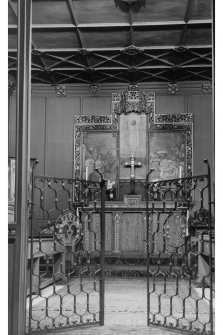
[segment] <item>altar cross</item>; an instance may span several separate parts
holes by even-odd
[[[131,154],[130,162],[125,162],[124,165],[126,168],[130,168],[130,175],[131,185],[131,189],[130,194],[135,195],[135,168],[140,167],[142,166],[141,162],[136,162],[133,151]]]

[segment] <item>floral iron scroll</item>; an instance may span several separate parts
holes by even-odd
[[[56,222],[55,227],[55,235],[58,241],[64,245],[65,246],[71,246],[76,244],[81,240],[82,234],[82,227],[81,220],[80,222],[78,211],[75,215],[73,212],[68,212],[64,214],[59,216]]]

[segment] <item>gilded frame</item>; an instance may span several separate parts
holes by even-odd
[[[181,133],[185,140],[181,143],[184,145],[184,159],[183,157],[184,165],[184,173],[178,175],[173,178],[162,178],[165,179],[171,179],[187,177],[191,177],[193,174],[193,115],[188,113],[182,114],[155,114],[155,110],[149,114],[149,120],[150,124],[148,134],[148,141],[150,140],[151,136],[161,134],[161,133],[172,134],[172,138],[180,135]],[[151,166],[149,156],[150,158],[151,150],[148,145],[149,150],[149,154],[148,161],[149,170],[154,167]],[[151,172],[150,181],[157,181],[154,180]]]
[[[97,116],[91,115],[83,115],[79,116],[75,116],[74,119],[74,158],[73,173],[74,179],[84,179],[86,176],[83,175],[82,148],[84,134],[88,134],[92,135],[101,134],[105,133],[114,137],[114,141],[116,142],[116,155],[118,152],[118,147],[119,143],[118,134],[118,119],[116,115],[101,115]],[[116,182],[118,181],[119,177],[118,167],[117,172]]]

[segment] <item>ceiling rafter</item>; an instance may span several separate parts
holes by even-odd
[[[18,20],[16,8],[14,4],[13,4],[11,0],[8,0],[10,6],[13,12],[17,19]],[[47,69],[47,65],[45,61],[41,56],[40,54],[39,57],[39,58],[42,64],[42,67],[45,69]],[[34,49],[35,51],[36,49],[36,47],[34,41],[33,43],[33,38],[31,43],[32,49],[32,53]],[[54,83],[54,78],[52,75],[52,78],[51,78]]]
[[[193,62],[198,60],[201,58],[197,57],[196,58],[192,58],[184,62],[179,64],[179,66],[184,66],[189,65],[187,66],[192,66],[191,62],[192,64]],[[202,64],[202,67],[206,67],[207,64]],[[207,66],[212,66],[212,64],[211,64]]]
[[[185,11],[184,19],[185,25],[183,29],[182,30],[180,38],[179,45],[184,45],[185,43],[187,32],[187,26],[189,22],[191,14],[192,7],[193,5],[193,1],[195,0],[187,0],[187,3]],[[198,23],[197,24],[198,26]]]
[[[151,76],[156,77],[166,73],[168,71],[172,69],[170,68],[165,68],[165,69],[156,73],[150,73],[149,71],[141,70],[146,74],[148,74],[148,72]]]
[[[132,23],[133,19],[132,18],[132,6],[129,4],[130,7],[129,14],[130,31],[130,47],[135,45],[134,36],[134,31]],[[131,82],[133,83],[135,82],[134,77],[134,72],[132,72],[131,77]],[[133,56],[131,53],[130,57],[131,61],[131,67],[133,67]]]
[[[95,73],[101,71],[109,70],[107,71],[116,70],[123,70],[127,71],[132,72],[133,69],[135,73],[138,70],[160,69],[163,68],[168,69],[177,68],[181,69],[188,68],[211,68],[213,64],[197,64],[181,65],[183,64],[175,65],[165,65],[161,64],[163,65],[142,66],[132,67],[128,66],[124,67],[102,67],[92,68]],[[32,66],[32,71],[47,72],[61,71],[80,71],[80,73],[86,72],[85,68],[80,69],[79,67],[63,67],[59,68],[59,67],[48,69],[47,71],[43,68],[37,65],[37,68],[33,67]],[[15,70],[18,68],[10,66],[9,70]]]
[[[8,0],[8,2],[13,13],[17,22],[18,22],[17,11],[15,5],[16,4],[12,4],[14,3],[10,0]],[[15,25],[16,27],[17,29],[17,24]],[[7,26],[10,28],[10,25]]]
[[[36,74],[32,74],[31,77],[32,78],[38,79],[39,81],[47,84],[52,84],[52,81],[48,81],[43,79],[42,77],[38,77],[38,73],[36,76]]]
[[[73,4],[72,0],[66,0],[66,5],[67,3],[68,10],[70,14],[72,22],[73,22],[73,27],[71,28],[77,27],[75,13],[73,6]],[[78,28],[77,31],[77,35],[80,47],[81,48],[83,48],[83,42],[80,31],[79,30]]]
[[[156,78],[166,81],[168,81],[167,78],[166,78],[162,76],[159,75],[161,74],[165,74],[166,72],[167,71],[163,71],[159,73],[150,73],[143,71],[141,72],[144,73],[146,75],[143,79],[142,77],[142,81],[145,81],[152,78],[152,79]]]
[[[77,34],[81,50],[82,49],[84,49],[84,45],[80,30],[77,25],[75,13],[75,10],[74,5],[72,0],[66,0],[66,3],[71,16],[71,18],[73,22],[77,27]],[[83,56],[85,60],[86,66],[88,69],[90,66],[86,54],[83,55]],[[92,82],[94,82],[94,78],[93,74],[91,74],[92,78]]]
[[[98,67],[98,66],[103,64],[107,62],[107,61],[111,61],[120,65],[126,66],[126,64],[120,61],[115,59],[115,58],[120,57],[120,53],[119,53],[116,55],[111,56],[109,57],[104,55],[100,55],[96,53],[93,53],[93,55],[97,55],[98,57],[102,57],[106,59],[105,61],[102,61],[94,65],[94,68]]]
[[[41,55],[40,53],[39,58],[42,63],[44,70],[48,70],[48,67],[45,60]],[[53,75],[53,74],[50,73],[50,76],[53,82],[54,83],[55,83],[55,79]],[[34,44],[32,40],[32,46],[33,48],[32,53],[35,49],[36,50],[35,44]],[[32,70],[32,67],[31,68]]]
[[[196,6],[194,0],[187,0],[178,3],[179,9],[184,12],[182,20],[179,15],[172,15],[170,6],[163,7],[162,14],[155,10],[162,5],[163,0],[152,1],[150,11],[156,11],[155,22],[149,19],[150,15],[146,15],[147,8],[140,7],[135,13],[135,8],[126,2],[125,11],[118,13],[112,9],[110,13],[106,13],[107,7],[98,7],[91,18],[91,4],[89,0],[84,3],[84,7],[80,4],[73,0],[63,0],[60,12],[60,0],[53,12],[49,15],[50,8],[47,3],[47,11],[41,5],[43,0],[34,0],[39,3],[34,12],[32,55],[32,83],[44,83],[54,85],[62,83],[83,83],[87,84],[109,82],[127,82],[125,83],[152,81],[176,82],[182,80],[211,80],[212,72],[212,46],[210,35],[212,24],[209,5],[202,1],[202,11]],[[9,73],[16,76],[17,64],[16,38],[17,30],[17,10],[16,1],[8,0],[10,21],[15,23],[9,25],[9,55],[8,59]]]
[[[188,70],[186,70],[189,75],[182,77],[181,80],[186,80],[194,77],[195,76],[199,76],[203,79],[206,80],[210,80],[210,77],[208,77],[201,74],[207,70],[203,70],[199,72],[191,71],[187,69]]]
[[[122,73],[123,75],[123,71],[121,72],[119,72],[114,75],[112,74],[101,72],[101,74],[102,74],[108,77],[108,78],[103,79],[99,80],[95,83],[98,83],[96,84],[101,83],[105,81],[109,78],[115,79],[117,78],[121,81],[123,81],[129,83],[129,81],[124,78],[119,77]]]
[[[44,48],[38,48],[39,53],[40,52],[48,52],[52,53],[53,52],[57,53],[64,52],[80,52],[81,49],[77,48],[52,48],[48,49]],[[156,45],[153,45],[149,46],[141,46],[140,48],[144,50],[144,51],[149,50],[174,50],[178,47],[175,45],[166,45],[160,46]],[[125,48],[116,47],[106,48],[90,48],[86,47],[83,49],[87,51],[85,52],[103,52],[116,51],[120,51],[124,52]],[[183,46],[188,50],[195,49],[212,49],[212,44],[203,45],[197,44],[191,45],[188,44]],[[8,51],[17,53],[17,49],[13,48],[9,48]]]
[[[202,74],[205,72],[207,71],[205,70],[204,70],[197,72],[198,71],[194,72],[187,69],[188,73],[191,73],[197,76],[199,76],[206,80],[210,80],[210,78],[205,75]]]
[[[60,61],[56,62],[49,66],[48,66],[47,70],[51,70],[57,66],[64,63],[66,63],[70,62],[65,59],[61,59]],[[84,65],[76,64],[75,65],[83,67],[82,66]]]
[[[162,59],[163,56],[166,56],[170,54],[169,50],[168,52],[165,52],[159,55],[151,55],[150,53],[150,55],[146,53],[146,55],[148,55],[153,58],[152,59],[148,61],[150,61],[156,60],[162,62],[171,66],[177,65],[169,61]],[[140,63],[139,67],[141,65]]]
[[[74,75],[69,74],[69,75],[64,74],[66,73],[62,73],[55,71],[55,75],[56,74],[60,76],[61,76],[61,75],[65,77],[65,78],[62,79],[57,81],[57,84],[60,84],[65,82],[73,78],[73,79],[78,78],[81,82],[89,84],[90,81],[88,81],[80,77],[78,77],[81,73],[82,72],[78,72],[78,73]]]
[[[212,52],[209,52],[205,54],[201,54],[197,52],[193,51],[190,51],[190,53],[195,55],[201,58],[207,59],[211,61],[211,59],[209,58],[206,57],[210,55],[211,56],[212,56]]]
[[[66,57],[64,57],[53,55],[50,53],[44,53],[43,57],[44,56],[46,56],[50,58],[51,58],[59,60],[57,61],[51,66],[47,68],[49,69],[55,66],[56,66],[61,63],[68,62],[66,63],[71,63],[73,64],[84,68],[85,66],[83,64],[79,63],[69,60],[69,58],[71,58],[76,55],[74,54],[72,54]]]
[[[74,82],[76,78],[79,79],[75,82],[80,82],[85,84],[89,84],[91,83],[90,79],[89,81],[82,79],[84,78],[78,77],[69,77],[71,78],[66,78],[62,79],[57,82],[58,85],[63,84],[70,83],[68,82],[72,79],[74,79]]]

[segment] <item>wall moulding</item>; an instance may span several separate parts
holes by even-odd
[[[196,95],[202,95],[201,86],[204,82],[203,81],[195,82],[191,82],[178,82],[178,96],[183,95],[191,94]],[[160,95],[169,95],[167,88],[167,83],[153,82],[155,83],[138,83],[139,90],[147,90],[155,92],[157,96]],[[100,91],[100,97],[107,96],[111,97],[111,94],[116,91],[124,91],[128,89],[128,83],[113,84],[109,84],[103,83],[103,85],[98,84]],[[87,84],[79,85],[81,84],[65,84],[66,88],[67,97],[72,96],[85,96],[89,97],[89,85]],[[33,84],[32,87],[34,96],[55,96],[55,87],[50,85],[37,85]],[[13,93],[13,95],[16,94],[16,89]]]

